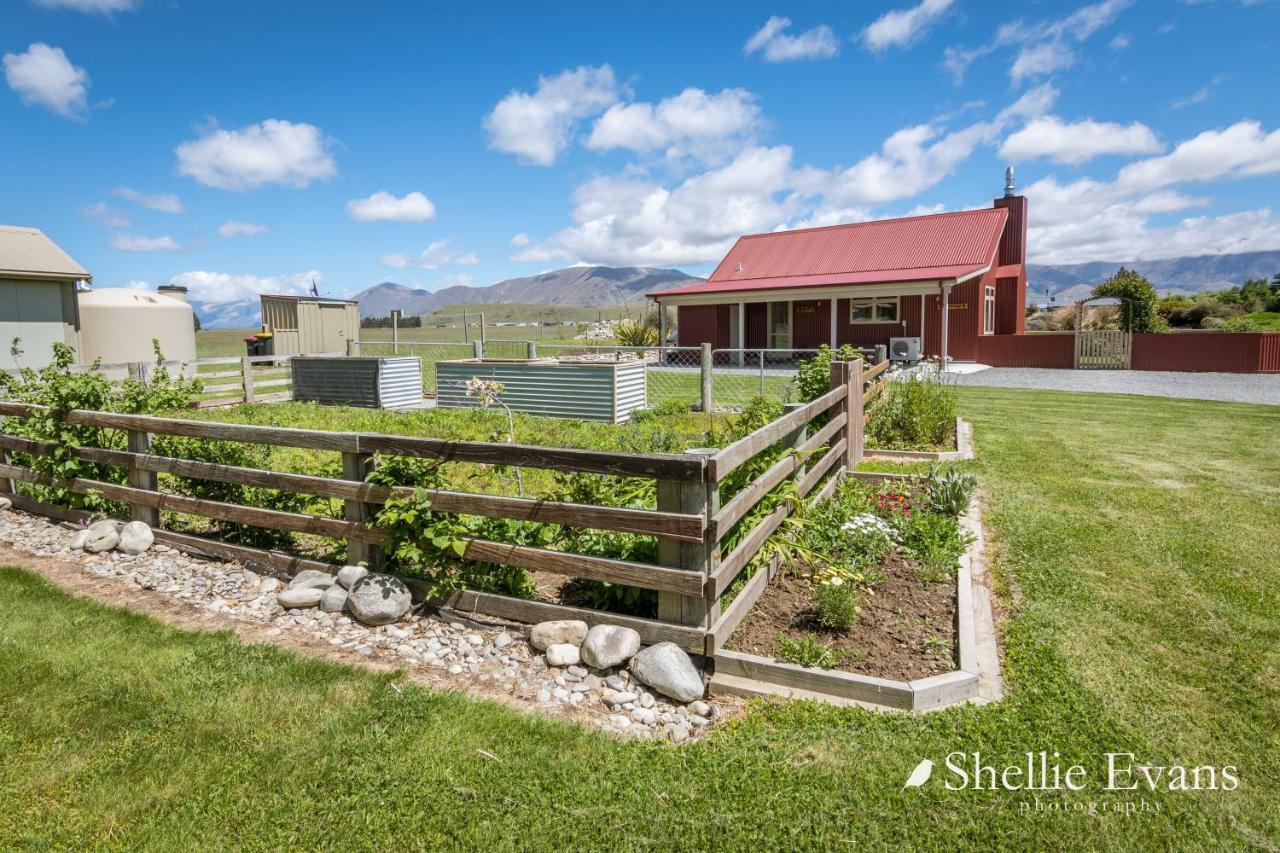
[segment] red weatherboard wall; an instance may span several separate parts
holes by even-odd
[[[728,348],[730,344],[730,309],[728,304],[704,306],[677,306],[677,324],[679,346],[699,346],[703,343],[711,343],[714,348]]]
[[[1280,333],[1185,332],[1160,334],[1137,334],[1133,335],[1132,370],[1161,370],[1199,372],[1280,372]]]
[[[745,332],[746,341],[743,346],[750,349],[763,348],[768,348],[769,343],[768,334],[768,303],[746,303]]]
[[[792,314],[792,347],[798,349],[818,348],[825,343],[830,344],[830,315],[831,303],[829,299],[821,300],[798,300],[793,303]]]
[[[919,335],[920,319],[920,296],[902,296],[899,301],[899,323],[850,323],[849,299],[837,299],[837,340],[840,345],[847,344],[860,347],[888,346],[890,338]]]

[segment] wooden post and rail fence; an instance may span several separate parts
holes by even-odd
[[[307,567],[333,571],[335,566],[280,551],[268,551],[163,529],[163,510],[220,521],[346,540],[347,560],[381,566],[383,532],[371,522],[379,506],[394,498],[421,493],[413,487],[372,484],[365,479],[378,456],[407,456],[451,462],[529,467],[656,480],[656,508],[636,509],[444,490],[426,490],[434,511],[631,533],[657,537],[658,565],[474,538],[468,539],[462,559],[656,590],[659,604],[654,619],[483,592],[457,591],[439,602],[457,609],[526,623],[565,618],[633,626],[647,643],[671,641],[694,653],[712,655],[728,640],[778,569],[777,564],[757,565],[759,551],[793,511],[786,499],[761,518],[751,514],[788,479],[800,497],[829,495],[842,471],[852,470],[862,457],[865,406],[884,388],[886,361],[865,370],[862,361],[832,363],[829,391],[812,402],[791,405],[781,417],[724,448],[649,455],[393,435],[282,428],[77,410],[59,414],[68,423],[123,431],[125,449],[78,447],[75,455],[88,462],[124,469],[123,483],[80,478],[56,482],[76,494],[93,494],[129,505],[132,517],[152,524],[158,540],[187,551],[256,563],[290,574]],[[157,455],[150,448],[154,434],[302,448],[342,455],[341,479],[235,466]],[[16,507],[66,520],[85,521],[85,515],[45,504],[17,491],[22,484],[55,484],[22,461],[53,449],[48,443],[18,436],[5,423],[48,413],[43,406],[0,401],[0,491],[11,494]],[[162,491],[162,475],[270,488],[343,501],[342,518],[237,505]],[[724,493],[726,479],[764,454],[771,462],[763,472],[731,494]],[[418,595],[424,586],[406,577]]]

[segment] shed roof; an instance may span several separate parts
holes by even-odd
[[[91,275],[39,229],[19,226],[0,225],[0,277],[6,278],[19,277],[60,281],[71,280],[91,280]]]
[[[260,294],[261,300],[272,300],[299,303],[306,302],[345,304],[359,305],[358,300],[351,300],[332,297],[322,297],[307,295],[302,296],[285,294]]]
[[[650,293],[659,297],[785,288],[956,279],[963,279],[992,265],[1008,216],[1003,208],[992,208],[741,236],[705,283]]]

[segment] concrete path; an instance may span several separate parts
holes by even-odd
[[[1018,368],[990,368],[976,372],[956,373],[948,372],[948,378],[958,385],[1129,394],[1163,397],[1280,405],[1280,374],[1248,374]]]

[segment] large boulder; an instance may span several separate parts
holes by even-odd
[[[335,613],[341,612],[345,609],[349,593],[347,589],[342,586],[340,581],[325,589],[319,603],[319,609],[324,612]]]
[[[89,538],[88,528],[76,531],[69,542],[69,548],[72,550],[83,550]]]
[[[364,624],[374,626],[390,624],[400,619],[408,613],[412,605],[411,593],[404,583],[398,579],[387,575],[371,573],[357,580],[350,589],[347,601],[347,609],[355,619]]]
[[[631,660],[629,668],[633,677],[661,694],[682,702],[691,702],[702,698],[705,691],[702,677],[686,652],[673,642],[662,642],[637,652]]]
[[[344,589],[348,590],[361,578],[369,574],[368,569],[362,566],[354,565],[344,565],[339,571],[336,576],[336,583]]]
[[[119,523],[110,519],[104,519],[90,525],[87,530],[87,535],[83,544],[84,550],[93,553],[97,553],[109,551],[115,548],[119,542]]]
[[[298,588],[287,588],[278,594],[277,599],[279,605],[287,609],[300,608],[311,608],[319,605],[326,591],[313,587],[300,587]]]
[[[552,645],[567,644],[577,646],[581,645],[588,633],[588,626],[584,621],[576,620],[555,620],[538,623],[532,627],[530,641],[533,646],[540,651],[545,651]]]
[[[286,589],[317,589],[322,591],[327,589],[335,583],[334,575],[318,570],[304,570],[295,575],[288,585]]]
[[[12,506],[12,500],[9,498],[4,496],[0,496],[0,511],[10,509]]]
[[[123,526],[119,532],[118,550],[124,553],[134,555],[141,554],[147,551],[154,542],[154,534],[149,525],[141,521],[131,521]]]
[[[613,625],[596,625],[589,630],[581,646],[581,657],[586,664],[597,669],[604,669],[623,664],[639,650],[641,641],[640,636],[634,629]]]

